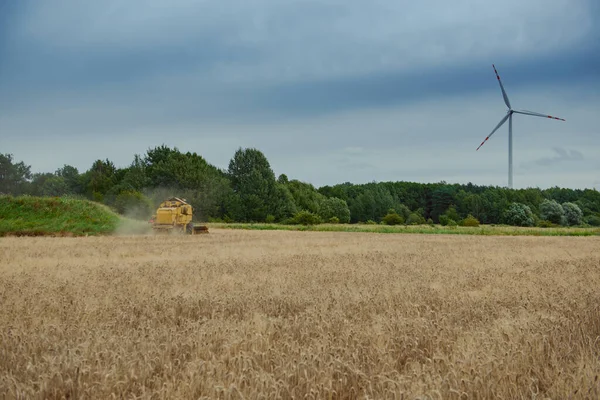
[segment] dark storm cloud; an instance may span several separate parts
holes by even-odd
[[[587,156],[598,146],[596,124],[590,116],[597,105],[600,63],[599,4],[591,0],[555,0],[550,8],[545,0],[495,2],[475,0],[408,2],[341,0],[303,1],[256,0],[198,1],[192,0],[98,1],[57,0],[50,2],[0,0],[0,147],[40,169],[52,170],[62,164],[29,147],[28,142],[36,139],[40,146],[62,153],[60,161],[78,163],[80,168],[89,168],[90,158],[108,156],[122,164],[147,148],[161,142],[204,152],[209,160],[223,166],[238,145],[264,148],[279,171],[319,183],[347,180],[346,171],[361,180],[403,177],[414,179],[480,179],[489,183],[491,174],[505,158],[505,145],[491,144],[481,156],[463,152],[476,146],[502,115],[504,107],[491,65],[495,63],[515,106],[560,114],[569,120],[566,126],[548,126],[519,119],[517,130],[532,136],[541,128],[544,136],[555,135],[534,159],[544,159],[553,146],[578,151]],[[552,178],[527,177],[534,182],[549,182]],[[530,162],[528,168],[537,172],[543,165]],[[120,146],[101,147],[112,140]],[[348,154],[351,149],[362,148],[360,153]],[[494,181],[506,179],[501,171]]]

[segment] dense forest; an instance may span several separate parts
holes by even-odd
[[[184,197],[195,209],[195,219],[203,221],[308,223],[332,222],[337,223],[358,223],[419,224],[427,223],[456,224],[505,224],[521,226],[591,225],[600,227],[600,192],[594,189],[576,190],[556,187],[544,190],[535,188],[513,190],[499,187],[439,183],[383,182],[360,184],[345,183],[317,188],[310,184],[281,175],[276,177],[267,159],[261,151],[251,148],[237,150],[230,162],[227,171],[208,164],[202,156],[162,145],[148,150],[144,156],[136,155],[130,165],[119,169],[109,160],[96,160],[87,171],[81,172],[75,167],[66,165],[52,173],[31,173],[31,168],[22,161],[16,161],[11,154],[0,154],[0,194],[10,195],[55,196],[78,196],[106,204],[122,214],[141,219],[149,218],[159,203],[170,196]]]

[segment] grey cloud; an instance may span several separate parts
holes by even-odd
[[[74,0],[58,0],[51,3],[37,3],[19,14],[15,38],[41,49],[52,49],[53,57],[79,59],[91,50],[105,53],[102,64],[113,64],[124,57],[142,55],[140,63],[120,64],[143,75],[147,70],[156,71],[154,64],[164,65],[169,60],[192,72],[212,59],[211,68],[201,70],[207,80],[238,82],[292,82],[384,72],[413,71],[427,65],[461,66],[469,62],[488,62],[493,55],[505,53],[504,60],[555,53],[578,45],[594,31],[590,1],[556,0],[549,8],[545,0],[507,0],[501,5],[475,0],[413,2],[378,0],[367,3],[358,0],[300,1],[258,0],[230,0],[226,2],[178,0],[167,3],[157,0],[145,1],[143,7],[136,1],[123,2],[114,0],[86,3]],[[216,47],[237,53],[245,51],[258,56],[231,60],[224,54],[210,50]],[[537,15],[535,24],[529,19],[532,14]],[[158,57],[143,58],[150,53]]]
[[[556,154],[551,157],[544,157],[539,159],[535,161],[536,164],[542,166],[549,166],[571,161],[580,161],[584,160],[584,156],[580,151],[574,150],[570,150],[563,148],[554,147],[553,149]]]

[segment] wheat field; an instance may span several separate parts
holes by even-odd
[[[246,231],[212,229],[210,235],[58,238],[0,238],[0,398],[275,399],[358,399],[599,398],[600,385],[600,237],[514,237],[374,234],[334,232]]]

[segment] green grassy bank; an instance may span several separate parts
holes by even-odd
[[[107,207],[100,204],[85,200],[66,198],[34,197],[26,196],[20,197],[0,196],[0,236],[42,236],[46,235],[67,236],[102,235],[120,233],[143,233],[148,231],[148,224],[142,221],[129,220],[120,216]]]

